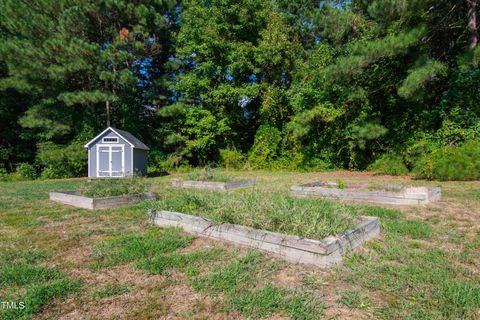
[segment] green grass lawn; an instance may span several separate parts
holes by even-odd
[[[62,316],[66,318],[147,319],[167,317],[184,319],[253,318],[327,319],[331,318],[396,319],[475,319],[480,317],[480,215],[479,182],[442,183],[444,199],[440,204],[418,207],[391,208],[308,199],[296,199],[289,196],[289,185],[321,179],[341,179],[361,182],[404,183],[409,181],[347,173],[307,174],[256,172],[227,172],[233,178],[258,178],[258,187],[222,193],[210,191],[171,189],[167,182],[184,174],[149,179],[153,190],[161,196],[158,200],[115,209],[91,211],[50,203],[47,199],[48,191],[79,188],[81,180],[66,180],[0,183],[0,301],[23,301],[26,307],[21,310],[0,309],[0,319],[48,319]],[[151,207],[205,216],[219,222],[239,223],[254,227],[319,239],[345,230],[354,224],[358,215],[380,216],[382,224],[382,238],[369,243],[361,250],[347,256],[344,265],[330,270],[291,264],[257,252],[219,242],[193,237],[176,229],[159,229],[148,224],[147,209]]]

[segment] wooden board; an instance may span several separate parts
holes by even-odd
[[[56,202],[81,208],[93,210],[94,209],[101,209],[112,208],[135,203],[138,202],[149,199],[152,199],[156,197],[156,193],[149,193],[134,195],[118,196],[114,197],[96,198],[92,198],[76,195],[76,191],[72,191],[49,192],[49,196],[50,200]]]
[[[250,187],[256,185],[256,180],[239,180],[228,182],[203,181],[183,180],[173,179],[171,183],[171,187],[182,188],[193,188],[210,190],[223,191],[235,189],[240,188]]]
[[[441,189],[438,187],[434,188],[420,187],[412,187],[404,188],[397,192],[377,190],[371,190],[373,191],[352,188],[340,189],[334,187],[337,184],[326,182],[320,182],[318,183],[312,183],[301,185],[296,185],[291,187],[292,194],[299,197],[322,197],[357,201],[373,203],[407,205],[415,205],[433,202],[441,199]],[[326,187],[330,185],[332,187]]]

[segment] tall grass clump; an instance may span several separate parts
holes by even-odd
[[[149,190],[150,185],[146,178],[138,176],[132,176],[132,177],[117,179],[102,179],[87,181],[85,181],[80,185],[79,190],[80,194],[89,197],[97,198],[102,197],[119,196],[133,194],[141,194]]]

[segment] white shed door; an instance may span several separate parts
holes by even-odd
[[[124,145],[114,144],[116,145],[97,145],[97,163],[98,177],[120,177],[124,176],[124,164],[125,160],[124,151]]]

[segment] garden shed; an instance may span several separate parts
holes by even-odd
[[[142,175],[147,175],[147,155],[149,148],[138,139],[128,132],[114,128],[108,127],[84,146],[88,151],[88,177],[94,178],[117,177],[123,177],[132,176],[134,173]]]

